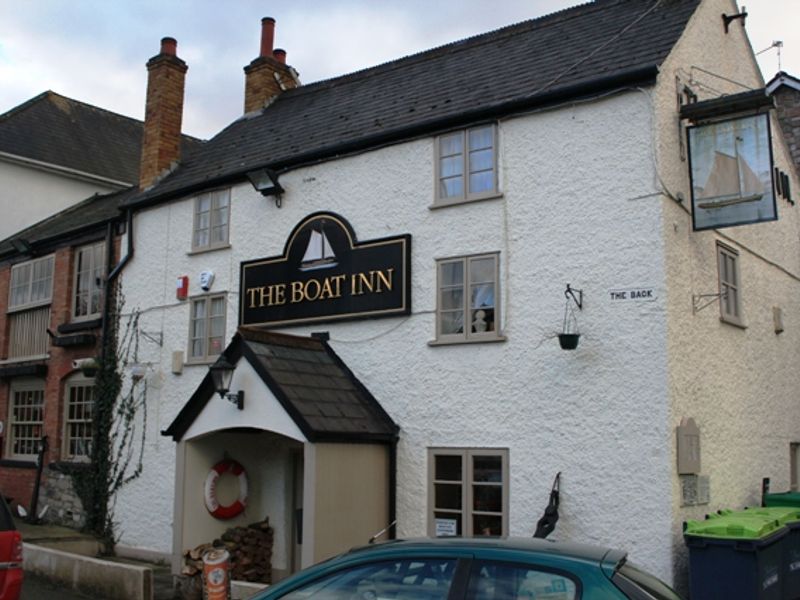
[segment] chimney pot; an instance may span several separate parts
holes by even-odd
[[[275,19],[270,17],[266,17],[261,20],[262,26],[260,57],[269,57],[273,55],[273,50],[275,26]]]
[[[274,59],[283,64],[286,64],[286,51],[278,48],[273,51],[273,55]]]
[[[161,54],[164,54],[172,56],[176,56],[177,40],[171,37],[164,37],[161,41]]]

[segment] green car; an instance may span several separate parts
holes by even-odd
[[[626,553],[592,546],[525,538],[439,538],[412,540],[396,540],[359,548],[302,571],[254,597],[259,600],[297,600],[311,598],[318,600],[491,600],[619,600],[628,598],[639,600],[680,600],[679,596],[662,582],[627,563]]]

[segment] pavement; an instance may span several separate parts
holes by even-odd
[[[105,561],[123,563],[150,568],[153,572],[154,600],[174,600],[176,596],[169,565],[161,563],[151,563],[117,557],[98,557],[100,545],[93,536],[69,528],[47,524],[31,524],[15,518],[17,527],[23,538],[23,542],[51,548],[84,556],[99,558]],[[90,598],[94,600],[116,600],[112,598],[104,598],[96,595],[88,596],[72,590],[65,590],[63,584],[52,582],[41,576],[35,576],[25,573],[22,598],[33,600],[43,599],[51,600],[55,597],[66,600],[82,600]],[[54,590],[59,593],[54,596]]]

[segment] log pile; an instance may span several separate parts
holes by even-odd
[[[203,569],[203,555],[211,549],[224,547],[230,555],[231,567],[231,579],[243,581],[270,584],[272,580],[272,572],[271,565],[273,542],[273,530],[267,517],[264,521],[253,523],[245,527],[236,527],[229,529],[219,538],[210,543],[200,545],[183,553],[184,566],[181,574],[189,578],[201,578]]]

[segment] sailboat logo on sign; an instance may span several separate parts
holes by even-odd
[[[335,267],[338,263],[336,256],[324,231],[325,221],[321,220],[318,228],[311,229],[309,241],[299,267],[301,271],[307,271]]]

